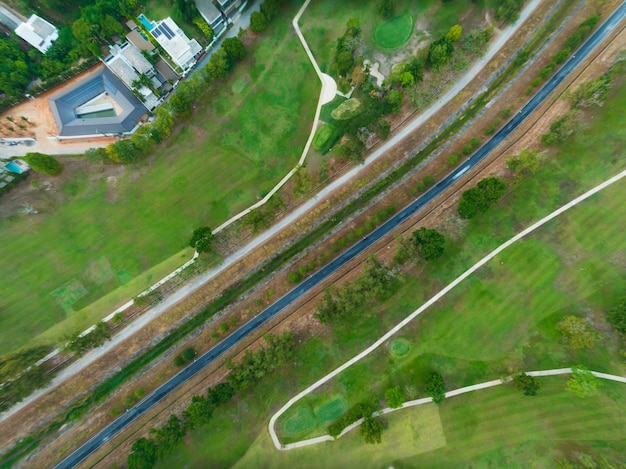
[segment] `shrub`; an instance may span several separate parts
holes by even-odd
[[[517,388],[522,391],[524,395],[531,396],[535,396],[540,388],[540,384],[537,379],[524,373],[519,373],[521,374],[515,376],[513,380]]]
[[[611,309],[607,314],[607,321],[618,331],[622,333],[626,333],[626,297],[619,302],[617,306]]]
[[[562,318],[562,319],[555,327],[561,332],[564,342],[571,347],[575,349],[588,349],[593,347],[598,336],[598,334],[588,322],[583,318],[571,315],[569,315]]]
[[[42,153],[34,152],[29,152],[23,157],[24,161],[30,165],[33,170],[47,175],[54,176],[60,174],[63,168],[60,162],[53,157]]]
[[[393,408],[397,408],[401,407],[405,400],[405,397],[401,387],[396,385],[395,387],[388,389],[385,393],[385,399],[389,407]]]
[[[454,154],[449,155],[447,159],[447,162],[448,166],[453,167],[457,165],[458,163],[460,158],[460,154],[456,153],[452,153]]]
[[[300,283],[302,279],[302,276],[299,271],[292,271],[288,273],[288,281],[294,284]]]
[[[435,229],[430,229],[422,227],[412,233],[413,242],[423,258],[427,261],[437,260],[443,254],[445,246],[445,237]]]
[[[259,33],[266,29],[267,25],[267,19],[263,12],[259,11],[251,12],[250,19],[250,30],[256,33]]]
[[[463,218],[470,219],[486,210],[497,202],[506,190],[507,184],[499,178],[493,177],[481,180],[476,187],[466,190],[462,195],[458,209],[458,214]]]
[[[193,360],[197,354],[193,347],[186,348],[179,354],[174,358],[174,366],[181,367]]]
[[[443,379],[440,373],[436,372],[432,372],[429,377],[426,383],[426,393],[432,397],[435,404],[440,404],[445,399],[445,395],[446,389]]]
[[[423,178],[422,183],[424,184],[425,188],[428,188],[434,185],[435,181],[435,178],[431,175],[427,175]]]

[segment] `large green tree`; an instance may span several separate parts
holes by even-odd
[[[259,11],[251,12],[250,19],[250,28],[252,32],[259,33],[266,29],[267,25],[267,18],[263,13]]]
[[[200,253],[210,252],[212,249],[212,243],[214,236],[211,230],[208,226],[204,226],[196,229],[193,233],[189,243],[190,247],[194,248]]]
[[[435,70],[438,70],[450,60],[454,51],[454,47],[451,41],[447,37],[443,36],[429,45],[428,58],[428,65]]]
[[[232,67],[234,63],[246,56],[246,51],[245,47],[240,39],[236,37],[231,37],[233,38],[228,38],[223,41],[221,48],[223,48]]]
[[[380,418],[376,418],[371,416],[366,416],[360,426],[360,433],[364,440],[368,444],[377,444],[381,443],[382,439],[382,435],[384,428],[384,423]]]
[[[385,399],[389,407],[394,408],[400,408],[405,401],[405,397],[401,387],[400,386],[396,386],[388,389],[385,393]]]
[[[458,214],[463,218],[470,219],[483,212],[496,203],[506,191],[508,185],[502,180],[496,177],[492,177],[481,180],[476,187],[466,190],[462,195],[458,209]]]
[[[424,260],[429,261],[435,260],[442,256],[445,248],[445,238],[438,230],[422,227],[412,233],[413,241]]]
[[[445,398],[446,388],[443,378],[441,374],[437,372],[431,372],[426,382],[425,389],[426,393],[432,397],[434,403],[439,404],[443,402]]]
[[[602,384],[599,378],[595,376],[583,366],[579,366],[577,367],[572,367],[572,376],[567,382],[567,389],[572,392],[577,396],[583,398],[592,397],[599,394],[599,388]]]
[[[62,164],[54,157],[46,154],[35,152],[28,152],[23,158],[32,168],[34,170],[41,173],[54,176],[60,174],[63,168]]]
[[[209,422],[212,417],[214,408],[208,401],[207,397],[199,396],[193,396],[190,404],[184,412],[183,410],[183,418],[186,426],[191,429],[196,428]]]
[[[127,463],[128,469],[149,469],[153,468],[157,460],[157,453],[155,443],[153,439],[144,438],[140,438],[134,442],[131,448],[131,452],[127,458]]]

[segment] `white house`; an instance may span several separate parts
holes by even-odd
[[[172,19],[169,17],[156,23],[149,32],[158,42],[177,65],[186,70],[194,66],[196,62],[195,57],[202,52],[202,48],[198,42],[194,39],[190,40]]]
[[[33,14],[26,23],[22,22],[15,30],[16,34],[44,54],[52,44],[58,37],[58,32],[57,28],[44,19]]]
[[[146,75],[152,82],[151,86],[155,89],[159,89],[163,85],[156,77],[156,72],[151,64],[133,44],[127,42],[120,46],[115,45],[110,47],[111,55],[104,60],[106,66],[131,90],[136,89],[141,94],[143,103],[150,111],[159,105],[159,99],[147,85],[136,86],[139,80],[141,75]]]

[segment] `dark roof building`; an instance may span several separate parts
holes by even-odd
[[[144,50],[148,52],[152,52],[156,47],[141,33],[135,29],[126,35],[127,40],[140,50]]]
[[[114,74],[107,68],[101,65],[95,70],[87,74],[75,84],[49,97],[49,103],[60,137],[78,137],[82,136],[122,134],[130,132],[148,111],[138,98],[134,96]]]
[[[195,4],[197,9],[200,14],[213,30],[215,34],[219,36],[222,31],[226,28],[226,19],[221,12],[211,0],[195,0]]]
[[[216,0],[219,7],[224,13],[230,17],[235,14],[235,11],[242,6],[243,2],[242,0]]]

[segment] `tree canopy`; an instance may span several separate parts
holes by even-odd
[[[598,336],[598,334],[594,328],[583,318],[571,315],[563,317],[556,327],[561,333],[563,339],[566,344],[575,349],[588,349],[593,347]]]
[[[434,70],[438,70],[450,60],[454,51],[454,47],[451,41],[446,36],[442,36],[430,44],[428,52],[428,63]]]
[[[456,42],[461,39],[462,33],[462,26],[458,24],[456,24],[451,27],[446,35],[446,39],[452,43]]]
[[[431,372],[427,380],[425,390],[428,395],[432,396],[434,403],[439,404],[445,399],[446,387],[442,377],[440,373],[436,372]]]
[[[485,211],[497,202],[507,189],[507,184],[502,180],[496,177],[492,177],[481,180],[476,187],[466,190],[462,195],[458,209],[458,214],[463,218],[470,219]]]
[[[622,333],[626,333],[626,296],[613,308],[607,313],[607,321],[618,331]]]
[[[212,243],[214,236],[211,230],[208,226],[204,226],[196,229],[193,233],[189,243],[190,247],[194,248],[197,252],[202,253],[210,252],[212,249]]]
[[[518,19],[525,0],[499,0],[495,9],[495,17],[498,21],[502,21],[506,23],[514,23]]]
[[[360,433],[364,440],[368,444],[377,444],[381,443],[382,439],[382,435],[384,428],[384,424],[380,418],[375,418],[371,416],[366,416],[360,426]]]
[[[251,12],[250,19],[250,28],[252,32],[259,33],[266,29],[267,25],[267,19],[263,13],[259,11]]]
[[[576,367],[572,367],[572,376],[567,382],[567,389],[574,393],[577,397],[585,398],[595,396],[599,394],[599,388],[602,384],[600,380],[584,367],[580,366]]]
[[[524,373],[520,373],[514,377],[514,382],[517,388],[525,394],[523,395],[531,396],[535,396],[540,388],[540,384],[537,379]]]
[[[25,162],[29,164],[32,168],[34,170],[41,173],[54,176],[60,174],[63,168],[60,162],[55,158],[49,155],[36,152],[28,152],[23,158]]]
[[[388,389],[385,393],[385,399],[389,407],[394,408],[400,408],[405,401],[405,397],[401,387],[400,386],[396,386]]]
[[[427,261],[435,260],[442,256],[445,248],[445,238],[438,230],[422,227],[412,233],[413,242],[418,249],[422,257]]]

